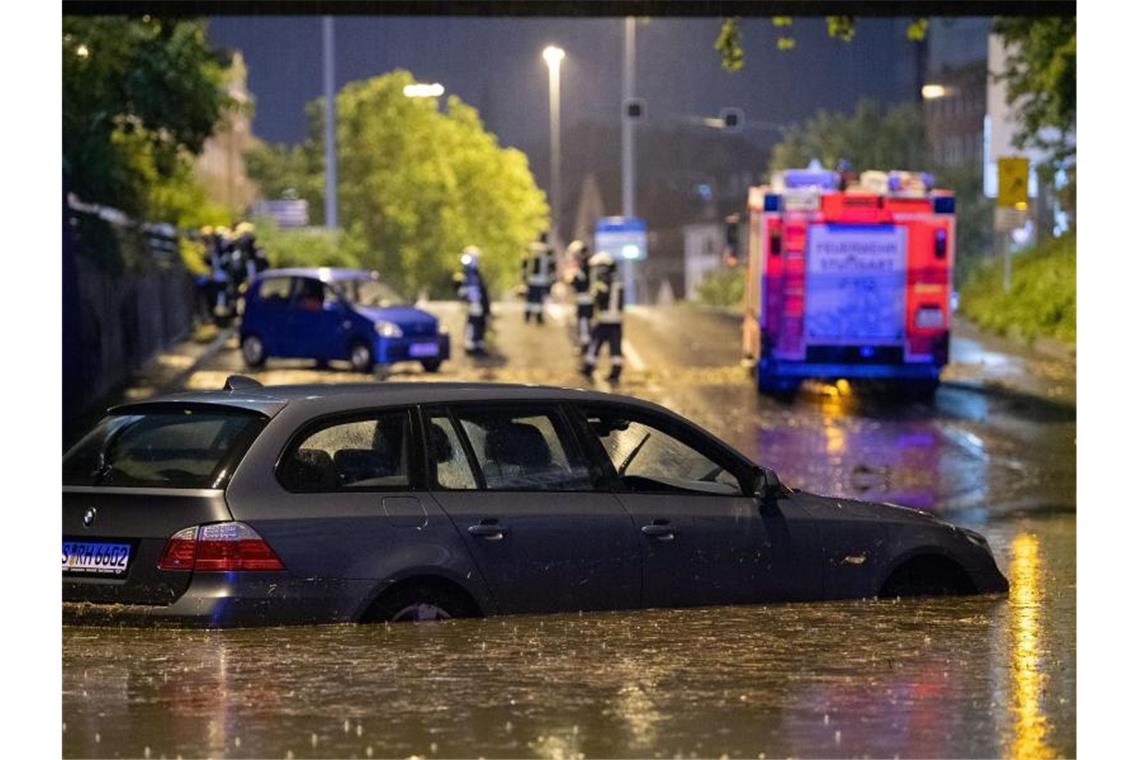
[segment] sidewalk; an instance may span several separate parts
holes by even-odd
[[[64,444],[69,444],[97,422],[109,407],[180,390],[186,387],[188,379],[203,365],[225,348],[237,348],[234,328],[220,329],[212,325],[201,325],[189,336],[173,344],[158,354],[117,389],[95,403],[82,415],[72,420],[64,420]]]
[[[975,387],[988,387],[1041,398],[1070,405],[1076,404],[1076,349],[1055,340],[1038,340],[1032,345],[985,333],[969,321],[957,315],[954,322],[951,340],[951,362],[942,370],[943,383]]]

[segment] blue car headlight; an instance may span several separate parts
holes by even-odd
[[[403,333],[400,327],[394,323],[386,321],[379,321],[375,323],[375,330],[380,337],[387,338],[399,338],[403,337]]]

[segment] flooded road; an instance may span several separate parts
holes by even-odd
[[[63,744],[65,756],[388,757],[520,756],[561,757],[875,756],[1038,757],[1075,755],[1075,534],[1072,516],[1003,522],[988,533],[1013,586],[1009,597],[852,602],[464,620],[421,625],[337,626],[204,632],[64,629]]]
[[[648,369],[630,372],[620,391],[662,403],[715,432],[798,488],[927,508],[986,535],[1012,588],[1008,597],[872,601],[462,620],[413,626],[336,626],[207,632],[65,628],[63,635],[63,748],[65,756],[194,757],[698,757],[877,756],[1041,758],[1076,754],[1075,409],[1063,402],[959,385],[943,387],[933,402],[898,402],[839,385],[812,387],[790,404],[759,397],[729,359],[735,348],[722,337],[724,355],[701,365],[634,322],[630,331]],[[551,344],[533,335],[529,354],[474,373],[461,364],[439,377],[575,384],[573,358],[542,357]],[[350,374],[284,369],[263,372],[268,382],[358,379]],[[236,361],[230,354],[191,384],[212,386]]]

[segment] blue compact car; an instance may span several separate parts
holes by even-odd
[[[298,269],[266,270],[252,281],[245,297],[246,301],[240,332],[241,352],[248,366],[258,368],[270,357],[315,359],[320,363],[346,359],[357,372],[379,371],[382,375],[393,362],[418,361],[427,372],[437,372],[450,354],[450,339],[433,315],[409,305],[373,272],[330,268]]]

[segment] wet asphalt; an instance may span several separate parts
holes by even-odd
[[[738,319],[693,308],[634,309],[627,319],[626,371],[619,388],[578,376],[567,311],[551,306],[545,326],[524,325],[518,304],[498,304],[491,358],[473,361],[459,355],[436,376],[398,365],[393,380],[472,379],[592,386],[655,400],[705,426],[798,488],[926,508],[987,535],[1012,589],[1006,597],[851,602],[464,620],[417,626],[335,626],[207,632],[66,628],[63,637],[63,747],[65,756],[389,757],[810,756],[1034,757],[1071,756],[1076,750],[1075,380],[1071,362],[1032,355],[962,330],[945,383],[932,401],[898,400],[887,388],[810,383],[794,400],[758,397],[739,361]],[[338,367],[321,371],[302,362],[273,362],[255,376],[267,383],[360,380]],[[220,387],[227,373],[243,370],[234,344],[187,378],[190,387]],[[456,338],[463,318],[451,304],[435,307]]]

